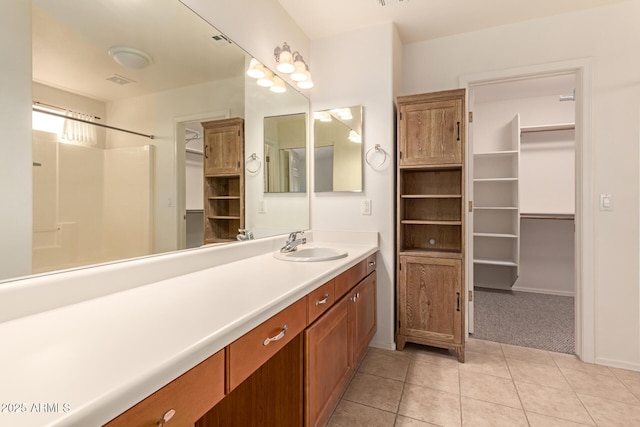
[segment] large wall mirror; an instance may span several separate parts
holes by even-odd
[[[264,147],[265,167],[264,171],[265,193],[290,193],[306,192],[306,160],[307,122],[305,114],[294,114],[282,116],[268,117],[264,118]]]
[[[245,156],[255,153],[262,155],[264,117],[294,114],[308,116],[309,101],[290,86],[284,94],[275,93],[257,85],[244,74],[251,56],[177,0],[95,0],[83,2],[64,0],[32,0],[33,105],[34,123],[31,142],[33,153],[33,187],[25,183],[25,191],[33,191],[33,268],[22,275],[52,271],[196,247],[203,241],[187,227],[187,222],[202,223],[202,133],[199,123],[236,116],[244,119]],[[247,174],[245,181],[245,227],[253,229],[253,235],[257,238],[309,227],[309,205],[307,192],[299,192],[294,199],[274,195],[268,199],[268,210],[257,211],[265,198],[262,174]],[[97,127],[91,123],[105,124],[111,128]]]
[[[362,106],[353,106],[314,112],[314,192],[358,192],[363,191]]]

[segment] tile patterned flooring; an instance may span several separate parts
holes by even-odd
[[[327,426],[332,427],[394,427],[471,426],[506,427],[529,426],[533,427],[588,426],[640,426],[640,372],[631,371],[584,363],[575,356],[473,339],[467,342],[465,363],[459,364],[454,356],[446,351],[408,344],[402,352],[371,348],[342,397]]]

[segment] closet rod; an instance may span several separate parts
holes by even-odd
[[[80,122],[105,128],[119,131],[148,138],[150,139],[154,139],[154,135],[150,135],[137,132],[129,130],[111,126],[105,124],[97,123],[77,118],[67,116],[63,114],[53,112],[34,106],[32,110],[66,119]]]
[[[525,219],[542,219],[563,220],[574,220],[575,216],[574,214],[539,214],[525,213],[520,214],[520,218]]]

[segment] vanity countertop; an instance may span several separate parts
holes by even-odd
[[[221,349],[300,298],[378,250],[375,238],[355,243],[321,243],[325,247],[345,249],[349,252],[346,258],[320,262],[289,262],[275,259],[271,251],[163,280],[17,318],[0,323],[0,405],[0,425],[23,426],[97,426],[102,425]]]

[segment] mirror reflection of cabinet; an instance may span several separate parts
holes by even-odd
[[[231,241],[235,241],[239,229],[244,228],[244,173],[243,169],[244,125],[243,119],[239,118],[202,122],[204,133],[204,244]]]
[[[363,191],[362,114],[362,106],[347,107],[315,112],[314,117],[314,192]]]
[[[304,113],[279,116],[264,117],[264,154],[265,162],[264,173],[265,193],[305,193],[307,185],[306,160],[307,119]]]

